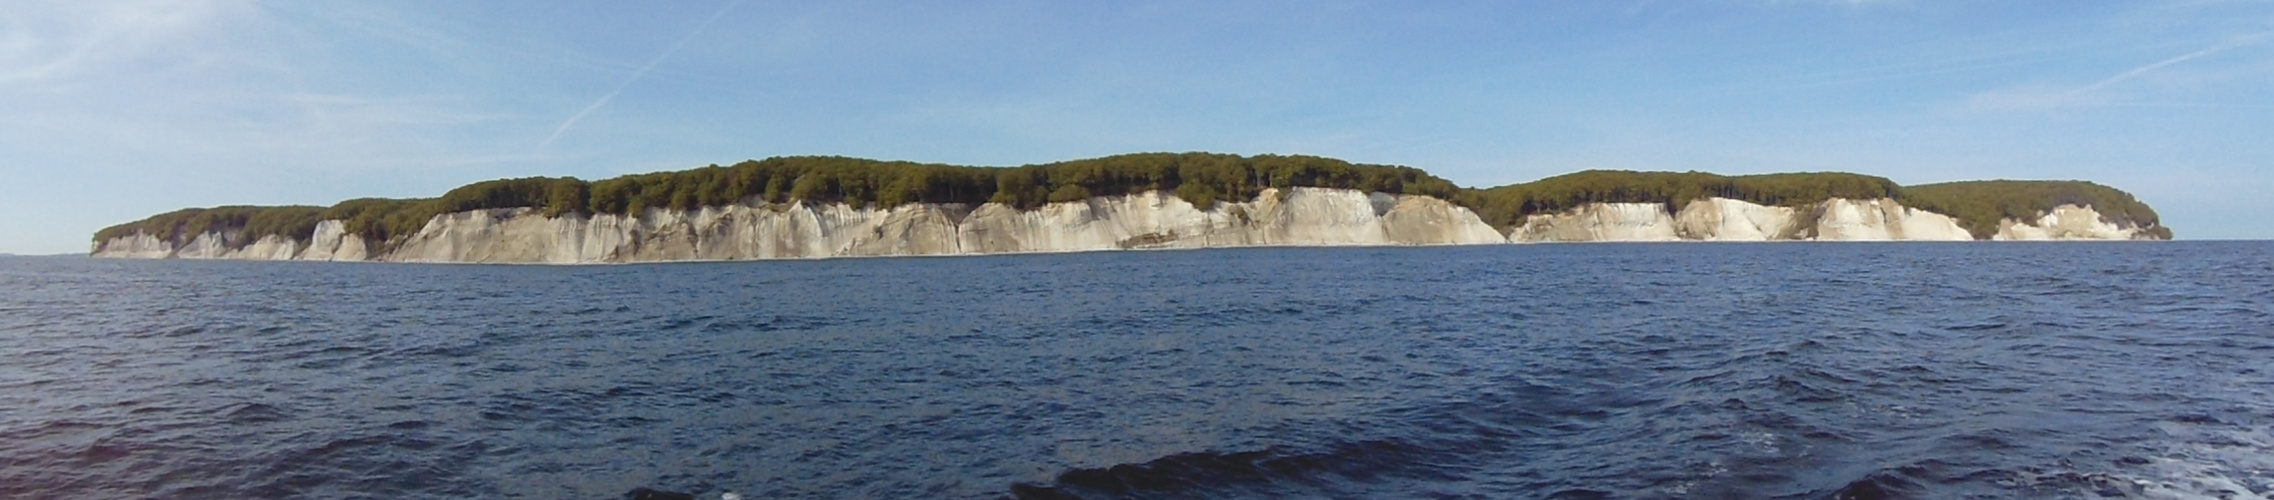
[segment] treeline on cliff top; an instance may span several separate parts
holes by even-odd
[[[817,156],[781,157],[687,170],[628,175],[599,181],[539,177],[485,181],[456,188],[435,199],[353,199],[328,207],[268,207],[234,206],[181,210],[99,230],[97,242],[144,232],[179,243],[217,228],[242,228],[225,243],[240,248],[265,236],[278,235],[307,241],[321,220],[342,220],[347,232],[384,246],[416,232],[436,215],[477,209],[536,208],[550,216],[641,213],[653,207],[685,210],[742,203],[840,203],[889,207],[910,203],[1000,203],[1028,210],[1049,203],[1163,190],[1206,210],[1217,201],[1249,201],[1267,188],[1318,187],[1433,196],[1473,209],[1489,224],[1504,229],[1520,224],[1527,215],[1559,212],[1590,203],[1660,203],[1672,210],[1703,197],[1721,197],[1768,205],[1800,206],[1835,198],[1895,198],[1911,205],[1959,217],[1977,237],[1987,237],[2003,217],[2030,218],[2063,203],[2089,204],[2145,225],[2155,223],[2154,212],[2120,191],[2088,183],[2060,181],[1997,181],[1949,183],[1906,189],[1884,178],[1844,173],[1807,173],[1730,176],[1702,173],[1586,171],[1490,189],[1465,189],[1413,167],[1358,164],[1315,156],[1193,153],[1141,153],[1018,167],[974,167]]]
[[[1741,176],[1727,176],[1698,172],[1646,172],[1591,170],[1541,179],[1533,182],[1462,192],[1455,201],[1474,210],[1488,223],[1500,228],[1522,224],[1523,218],[1531,214],[1558,213],[1592,203],[1655,203],[1664,205],[1668,213],[1677,212],[1688,202],[1712,196],[1774,206],[1799,206],[1836,198],[1865,199],[1900,198],[1904,189],[1889,179],[1848,173],[1791,173]]]

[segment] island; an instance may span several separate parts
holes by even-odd
[[[99,230],[90,253],[96,257],[496,263],[603,263],[1268,246],[1421,245],[1649,241],[2167,240],[2173,236],[2150,207],[2120,190],[2084,181],[1989,180],[1903,186],[1881,177],[1833,172],[1728,176],[1698,172],[1585,171],[1500,187],[1465,188],[1419,169],[1299,155],[1238,155],[1196,152],[1131,154],[1013,167],[978,167],[820,156],[783,157],[598,180],[538,177],[477,182],[429,199],[362,198],[318,206],[227,206],[183,209]]]

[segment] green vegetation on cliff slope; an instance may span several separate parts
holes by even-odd
[[[1266,188],[1321,187],[1438,197],[1475,210],[1485,222],[1505,231],[1533,214],[1562,212],[1588,203],[1660,203],[1672,212],[1699,198],[1720,197],[1761,204],[1800,207],[1833,198],[1894,198],[1908,205],[1956,216],[1977,238],[1987,238],[2002,217],[2030,219],[2063,203],[2091,204],[2115,221],[2155,224],[2155,213],[2126,193],[2091,183],[2067,181],[1983,181],[1938,184],[1905,188],[1885,178],[1834,172],[1726,176],[1714,174],[1591,170],[1487,189],[1466,189],[1412,167],[1358,164],[1323,157],[1197,153],[1142,153],[1015,167],[976,167],[817,156],[781,157],[687,170],[628,175],[599,181],[541,177],[481,181],[453,189],[437,198],[405,199],[361,198],[327,207],[223,207],[181,210],[100,230],[97,242],[144,232],[181,244],[207,231],[238,227],[226,243],[238,248],[273,234],[307,240],[320,220],[341,220],[347,232],[387,247],[419,230],[436,215],[479,209],[534,208],[549,216],[640,213],[652,208],[688,210],[741,203],[841,203],[893,207],[908,203],[1006,204],[1027,210],[1048,203],[1163,190],[1205,209],[1220,201],[1249,201]]]
[[[1986,239],[1997,232],[2000,221],[2008,218],[2033,222],[2044,213],[2062,205],[2091,206],[2107,221],[2119,224],[2135,224],[2164,239],[2172,238],[2170,228],[2161,227],[2157,212],[2124,191],[2086,181],[2036,181],[1991,180],[1940,183],[1905,187],[1903,201],[1908,206],[1952,216],[1978,239]]]
[[[1502,228],[1520,225],[1528,214],[1558,213],[1591,203],[1655,203],[1664,205],[1669,213],[1676,212],[1693,200],[1710,197],[1733,199],[1764,205],[1799,206],[1817,203],[1833,198],[1869,199],[1902,197],[1903,187],[1885,178],[1845,173],[1791,173],[1739,176],[1727,176],[1697,172],[1645,172],[1592,170],[1546,178],[1532,182],[1464,192],[1455,201],[1476,211],[1488,224]]]
[[[203,233],[236,231],[225,244],[232,248],[241,248],[264,236],[279,235],[306,241],[323,218],[325,208],[309,206],[223,206],[210,208],[189,208],[156,215],[140,221],[108,227],[97,232],[94,239],[99,242],[133,235],[139,231],[182,244]]]

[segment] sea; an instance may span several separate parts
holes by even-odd
[[[1502,245],[1478,247],[1273,248],[581,266],[108,260],[71,257],[0,257],[0,498],[621,499],[642,488],[703,498],[865,499],[2148,498],[2264,499],[2274,494],[2274,242],[1856,243]]]

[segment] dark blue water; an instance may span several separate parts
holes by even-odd
[[[1902,498],[2264,498],[2274,493],[2274,242],[2106,244],[1690,244],[1242,250],[570,267],[0,259],[0,498],[617,498],[635,487],[762,498],[1828,498],[1840,494]]]

